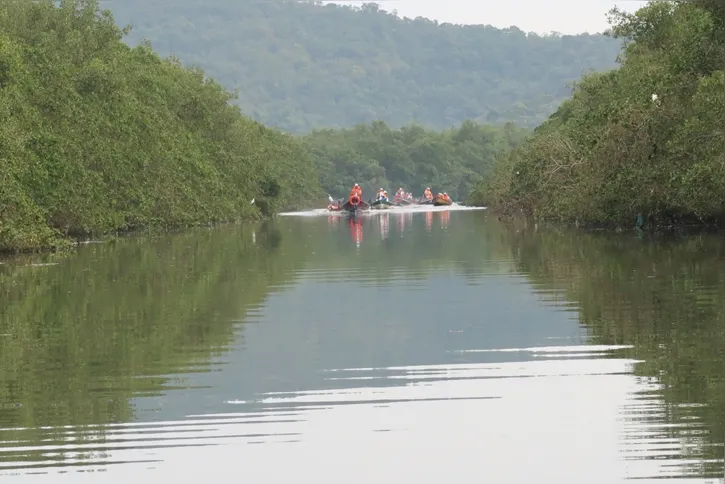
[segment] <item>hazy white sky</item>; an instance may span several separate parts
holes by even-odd
[[[562,33],[600,32],[608,28],[605,13],[615,6],[628,11],[633,11],[645,5],[647,1],[625,0],[376,0],[369,0],[380,5],[386,11],[398,10],[398,15],[413,18],[419,16],[435,19],[441,22],[468,24],[488,24],[501,28],[514,25],[525,31],[544,33],[555,31]],[[349,4],[359,6],[364,2],[335,1],[334,3]]]

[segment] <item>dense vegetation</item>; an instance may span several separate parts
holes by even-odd
[[[269,129],[244,116],[229,102],[233,96],[197,69],[187,69],[175,60],[162,60],[146,45],[131,48],[121,41],[125,31],[118,28],[108,12],[100,11],[94,0],[34,1],[6,0],[0,9],[0,246],[0,251],[36,249],[54,244],[58,235],[82,235],[147,226],[181,226],[259,216],[259,212],[270,212],[318,190],[313,161],[290,136]]]
[[[566,101],[550,119],[537,129],[530,140],[497,163],[493,176],[478,187],[472,201],[491,204],[494,209],[587,224],[633,224],[638,214],[644,215],[645,223],[699,222],[722,222],[725,218],[725,4],[717,0],[673,1],[657,0],[633,14],[612,11],[613,35],[626,40],[619,69],[587,76],[577,85],[572,99]]]
[[[484,123],[502,124],[508,121],[531,128],[545,120],[570,94],[568,86],[586,71],[613,68],[621,42],[601,35],[560,36],[528,34],[514,27],[507,29],[446,24],[422,18],[402,19],[371,4],[356,8],[309,1],[263,0],[104,0],[103,5],[111,9],[120,24],[134,26],[128,38],[133,44],[147,38],[158,52],[177,55],[185,64],[197,64],[227,87],[239,89],[239,106],[255,119],[291,132],[307,132],[314,128],[346,128],[380,119],[395,128],[415,122],[427,128],[445,129],[469,119]]]
[[[419,197],[427,185],[437,192],[448,192],[455,200],[466,196],[471,188],[490,170],[497,155],[521,144],[527,132],[508,123],[502,127],[490,125],[479,125],[471,121],[464,122],[459,127],[441,131],[429,131],[414,125],[394,130],[383,122],[377,121],[369,125],[361,125],[345,130],[318,130],[305,137],[306,145],[316,162],[321,184],[334,197],[341,197],[347,194],[353,183],[360,183],[366,196],[373,196],[377,188],[382,187],[388,190],[391,196],[399,186]]]

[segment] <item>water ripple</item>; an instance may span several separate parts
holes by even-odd
[[[628,478],[650,480],[688,476],[703,461],[686,457],[689,452],[703,444],[697,434],[698,424],[687,425],[689,441],[671,432],[683,426],[666,422],[666,407],[658,394],[662,386],[638,378],[632,373],[637,360],[616,356],[623,346],[560,346],[466,351],[484,353],[493,351],[569,355],[568,359],[367,368],[343,368],[326,371],[327,381],[347,382],[347,388],[265,393],[254,400],[227,400],[228,408],[240,407],[242,411],[188,416],[185,420],[100,426],[82,429],[46,429],[48,434],[41,444],[26,445],[20,437],[0,445],[0,474],[11,473],[29,481],[43,472],[61,471],[78,466],[104,469],[106,478],[121,483],[135,465],[152,466],[154,479],[194,482],[218,473],[240,471],[251,482],[286,482],[305,477],[320,483],[368,483],[376,475],[407,482],[447,481],[460,483],[497,482],[611,482]],[[21,436],[33,429],[5,429]],[[355,385],[364,378],[373,381],[369,386]],[[325,472],[319,470],[321,455],[325,457]],[[360,471],[360,456],[366,456],[364,471]],[[519,465],[524,455],[528,465]]]

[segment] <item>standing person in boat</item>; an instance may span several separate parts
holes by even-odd
[[[452,201],[448,194],[446,193],[448,192],[444,192],[443,194],[443,198],[448,201],[449,201],[453,202]]]
[[[355,183],[350,192],[350,196],[357,195],[357,196],[361,201],[362,199],[362,190],[359,184]]]
[[[427,187],[424,192],[424,196],[427,200],[431,200],[433,197],[432,192],[430,187]]]
[[[351,205],[356,206],[363,202],[362,194],[362,190],[359,184],[355,183],[350,192],[349,196],[348,201]]]
[[[400,187],[396,193],[395,196],[396,199],[405,199],[405,193],[402,187]]]
[[[384,191],[383,188],[379,188],[376,195],[376,200],[378,201],[383,199],[383,195]]]
[[[383,200],[385,201],[389,201],[388,193],[385,189],[383,192]]]

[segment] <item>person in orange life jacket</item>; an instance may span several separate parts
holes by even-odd
[[[362,190],[358,183],[355,183],[350,192],[350,197],[354,196],[356,195],[361,201],[362,199]]]

